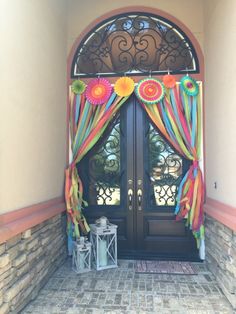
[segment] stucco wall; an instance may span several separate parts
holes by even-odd
[[[0,0],[0,7],[0,108],[1,112],[0,119],[0,213],[37,203],[62,195],[63,191],[64,171],[66,159],[66,19],[66,0],[60,0],[10,0]]]
[[[72,0],[30,0],[0,0],[0,85],[1,89],[0,98],[1,113],[0,118],[0,213],[40,202],[62,195],[66,154],[66,45],[68,54],[74,41],[87,26],[99,16],[117,8],[144,4],[142,0],[122,0],[118,1],[100,0],[88,0],[84,1]],[[236,202],[236,195],[234,185],[236,171],[234,165],[234,159],[236,151],[236,114],[233,93],[236,83],[233,79],[236,66],[234,59],[236,28],[236,2],[232,0],[208,0],[204,1],[186,0],[146,0],[145,5],[166,11],[182,21],[194,34],[205,51],[206,77],[205,95],[206,99],[206,172],[208,196],[234,206]],[[217,190],[213,187],[217,181]]]
[[[205,24],[205,60],[206,72],[205,92],[206,132],[206,171],[207,193],[209,197],[223,202],[232,206],[236,206],[235,180],[236,176],[235,158],[236,154],[236,100],[234,95],[236,88],[236,82],[235,78],[236,68],[235,56],[236,44],[236,0],[206,0],[204,12],[205,14],[204,20]],[[214,181],[217,185],[217,189],[214,188]]]
[[[112,10],[129,6],[144,6],[156,8],[165,11],[174,16],[184,23],[194,34],[203,48],[203,0],[194,1],[196,0],[161,0],[157,1],[153,0],[121,0],[117,1],[101,0],[88,0],[84,1],[72,0],[68,0],[68,54],[75,40],[84,29],[92,22],[100,16]]]

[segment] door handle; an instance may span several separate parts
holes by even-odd
[[[131,210],[132,210],[133,196],[133,191],[130,187],[128,190],[128,209]]]
[[[138,210],[140,210],[141,212],[142,208],[142,189],[138,189],[137,191],[138,205]]]

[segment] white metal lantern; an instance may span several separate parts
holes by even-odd
[[[96,269],[100,270],[117,267],[117,226],[108,222],[106,218],[102,217],[94,224],[90,225],[91,232],[90,233],[90,239],[92,246],[92,261]],[[106,224],[105,222],[106,219]]]
[[[73,244],[72,263],[72,269],[77,273],[82,273],[87,272],[91,270],[91,243],[84,237],[80,237],[80,239]]]

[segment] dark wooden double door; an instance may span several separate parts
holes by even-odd
[[[197,260],[196,244],[191,232],[185,226],[185,221],[176,222],[174,212],[178,187],[182,178],[189,166],[189,161],[182,159],[152,124],[141,106],[133,95],[127,102],[113,120],[106,132],[97,144],[81,162],[78,167],[79,172],[84,184],[84,197],[88,202],[89,206],[83,210],[89,223],[93,223],[99,217],[106,216],[110,222],[118,225],[118,257],[152,259],[152,258]]]

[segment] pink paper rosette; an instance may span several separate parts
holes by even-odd
[[[103,78],[98,78],[90,81],[86,89],[86,97],[89,102],[94,105],[100,105],[106,102],[109,98],[112,92],[112,87],[109,81]]]

